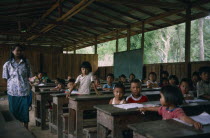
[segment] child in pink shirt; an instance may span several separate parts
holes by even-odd
[[[178,106],[181,105],[183,103],[184,99],[182,94],[179,88],[175,86],[166,86],[162,88],[161,91],[160,96],[161,94],[160,102],[162,106],[158,107],[146,107],[140,108],[138,109],[142,112],[149,111],[155,111],[159,113],[159,115],[162,115],[163,120],[171,119],[173,118],[177,118],[187,123],[191,124],[197,129],[201,129],[202,127],[202,125],[198,122],[194,121],[194,120],[187,116],[186,115],[183,110]]]

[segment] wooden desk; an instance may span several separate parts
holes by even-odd
[[[180,123],[174,120],[170,119],[171,120],[162,120],[147,122],[139,123],[128,125],[128,126],[132,131],[133,129],[133,138],[147,138],[145,137],[154,138],[177,138],[175,137],[183,138],[189,137],[198,138],[206,137],[204,138],[210,137],[210,125],[203,126],[203,129],[201,130],[197,130],[193,127],[188,126]]]
[[[52,101],[52,96],[51,98],[50,94],[57,93],[62,93],[64,92],[54,91],[46,91],[44,92],[34,92],[36,97],[35,106],[35,118],[36,126],[39,126],[41,123],[41,129],[45,129],[46,127],[46,104],[48,101]]]
[[[104,104],[108,104],[110,99],[113,97],[113,94],[107,94],[105,95],[89,95],[71,96],[69,99],[69,112],[68,129],[68,133],[69,137],[83,138],[83,112],[86,110],[94,110],[93,106],[96,105]]]
[[[36,96],[36,94],[35,96],[36,92],[40,92],[40,88],[53,87],[55,87],[55,84],[53,83],[48,83],[42,86],[34,85],[32,85],[32,106],[34,107],[35,106]]]
[[[151,121],[160,119],[163,118],[156,113],[158,112],[146,112],[145,115],[140,114],[140,112],[135,109],[128,109],[128,110],[117,108],[112,105],[98,105],[94,107],[97,109],[97,133],[98,137],[103,138],[107,137],[106,136],[107,130],[108,129],[112,131],[112,138],[123,138],[122,131],[128,129],[127,126],[129,124],[140,122]],[[192,103],[185,105],[182,106],[183,109],[187,115],[197,115],[205,111],[208,112],[210,112],[210,102],[206,102],[204,103]],[[156,101],[157,102],[150,102],[144,103],[142,104],[155,103],[160,103]]]
[[[58,138],[62,138],[63,136],[63,128],[62,119],[61,115],[63,114],[63,105],[68,104],[69,100],[70,99],[66,98],[66,94],[64,93],[59,93],[57,94],[51,94],[52,98],[53,96],[52,111],[52,120],[49,124],[50,131],[56,130]]]

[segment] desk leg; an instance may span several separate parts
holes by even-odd
[[[58,103],[57,108],[57,132],[58,138],[62,138],[63,136],[63,130],[62,119],[61,115],[63,112],[63,103]]]
[[[41,117],[40,115],[41,119],[41,128],[42,130],[45,129],[46,121],[46,112],[45,108],[46,102],[45,96],[41,96],[40,107],[41,111],[40,109]]]
[[[69,112],[68,125],[68,134],[73,135],[74,135],[75,128],[76,118],[76,113],[74,109],[70,108],[69,107]]]
[[[118,119],[114,118],[115,119],[113,125],[113,129],[111,133],[112,133],[112,138],[123,138],[122,129],[121,131],[121,126],[119,126],[120,122],[119,123]]]
[[[36,120],[37,119],[41,118],[40,117],[40,101],[36,100],[35,102],[34,113],[35,118],[36,118],[35,121],[36,126],[40,126],[40,122]]]
[[[78,138],[82,138],[83,136],[83,110],[77,110],[76,113],[76,137]]]
[[[97,124],[97,138],[106,138],[108,134],[108,129],[102,125],[98,123]]]

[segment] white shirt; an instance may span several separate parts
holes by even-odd
[[[75,83],[79,84],[78,93],[79,94],[90,94],[91,84],[93,81],[94,83],[93,75],[91,71],[88,75],[83,75],[85,76],[80,75],[78,76],[75,82]]]

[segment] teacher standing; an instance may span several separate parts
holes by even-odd
[[[9,107],[10,112],[14,115],[16,119],[22,122],[23,122],[25,127],[28,128],[29,116],[29,106],[28,101],[29,103],[28,97],[30,93],[30,89],[29,78],[32,77],[32,73],[31,68],[29,62],[23,55],[23,47],[19,45],[17,45],[13,47],[12,48],[9,60],[3,65],[3,73],[2,78],[6,80],[7,82],[7,91],[8,95]]]

